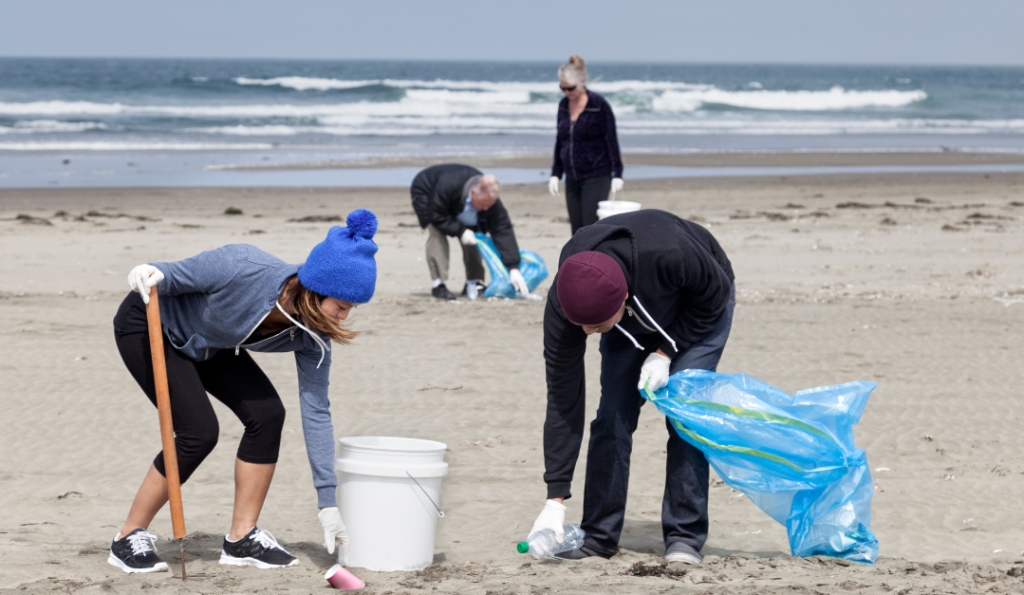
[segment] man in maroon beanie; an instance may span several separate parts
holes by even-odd
[[[582,525],[586,535],[584,546],[558,555],[574,560],[591,556],[610,557],[616,553],[624,522],[632,438],[644,400],[638,388],[657,390],[666,385],[670,374],[685,369],[716,369],[730,331],[735,300],[734,277],[729,260],[715,238],[703,227],[660,210],[644,210],[610,217],[579,230],[562,250],[558,272],[548,296],[544,320],[544,349],[548,394],[544,441],[548,500],[530,532],[550,528],[562,539],[565,507],[582,441],[585,410],[584,356],[588,335],[601,332],[601,397],[597,416],[591,424]],[[669,423],[665,423],[669,433],[662,519],[667,561],[699,564],[708,529],[707,509],[709,465],[701,452],[681,439]]]

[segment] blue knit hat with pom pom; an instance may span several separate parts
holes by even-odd
[[[319,294],[355,303],[367,303],[374,293],[376,278],[376,265],[374,257],[379,248],[372,240],[378,225],[377,217],[369,210],[359,209],[350,213],[346,219],[347,227],[334,226],[329,231],[326,239],[314,247],[306,261],[298,271],[298,277],[303,286]]]

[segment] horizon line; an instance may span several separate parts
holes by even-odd
[[[535,64],[556,65],[561,64],[560,60],[548,60],[534,59],[522,60],[500,59],[486,59],[468,60],[448,58],[347,58],[270,57],[256,56],[252,57],[180,56],[109,56],[101,55],[79,56],[53,55],[0,55],[0,60],[116,60],[249,61],[255,60],[285,62],[401,62],[471,64],[491,63],[498,64]],[[808,66],[875,67],[907,67],[911,68],[934,67],[959,68],[1024,68],[1024,63],[971,63],[842,61],[830,62],[768,61],[753,60],[749,61],[714,60],[698,61],[638,60],[612,60],[590,59],[587,64],[700,66],[705,65],[738,66]]]

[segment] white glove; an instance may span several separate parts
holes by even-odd
[[[149,299],[150,289],[155,286],[164,279],[163,273],[156,268],[148,264],[145,264],[137,266],[130,271],[127,281],[131,289],[141,294],[143,302],[148,305]]]
[[[564,541],[564,526],[566,506],[554,500],[548,499],[542,511],[535,521],[530,531],[529,535],[533,535],[535,532],[546,529],[551,529],[555,534],[558,544]]]
[[[339,562],[343,564],[347,562],[349,551],[349,539],[338,508],[336,507],[327,507],[319,511],[318,516],[324,531],[325,546],[329,554],[333,554],[337,545],[341,546]]]
[[[613,178],[611,184],[611,190],[613,193],[617,193],[623,190],[624,182],[622,178]]]
[[[552,176],[549,180],[549,184],[548,188],[550,193],[553,197],[557,197],[559,194],[559,178]]]
[[[473,231],[467,228],[463,233],[460,238],[461,243],[466,246],[475,246],[477,242]]]
[[[638,385],[638,389],[642,391],[647,388],[654,392],[664,387],[668,384],[671,359],[656,352],[649,355],[642,366]]]
[[[521,273],[517,268],[514,268],[509,270],[509,278],[512,285],[517,293],[523,295],[530,294],[527,282]]]

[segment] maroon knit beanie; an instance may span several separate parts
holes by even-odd
[[[604,323],[615,315],[624,302],[628,288],[624,272],[618,263],[608,255],[594,251],[585,251],[569,257],[559,268],[556,283],[558,299],[563,310],[571,322],[581,325],[594,325]]]

